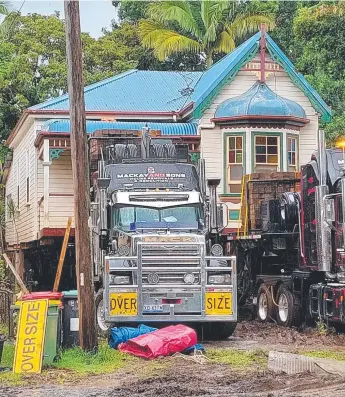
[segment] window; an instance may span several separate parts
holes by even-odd
[[[287,144],[288,164],[288,171],[297,171],[298,164],[297,153],[297,144],[298,146],[297,138],[293,137],[288,137],[287,140]]]
[[[238,221],[240,218],[240,211],[238,210],[229,210],[229,221]]]
[[[29,171],[29,152],[27,149],[26,156],[26,203],[28,204],[30,201],[30,188]]]
[[[255,172],[279,171],[279,137],[273,136],[255,136]]]
[[[227,193],[241,193],[241,185],[243,173],[243,136],[229,136],[227,139],[227,155],[228,153],[227,162],[227,176],[228,184]]]

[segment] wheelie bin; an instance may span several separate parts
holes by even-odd
[[[51,292],[34,292],[24,295],[21,299],[21,301],[17,301],[13,308],[20,310],[20,306],[23,301],[31,300],[48,299],[49,303],[48,308],[45,336],[43,361],[43,365],[49,365],[53,363],[58,355],[58,350],[61,344],[61,325],[62,293],[58,292]]]

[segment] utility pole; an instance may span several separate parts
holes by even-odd
[[[87,139],[86,132],[82,56],[79,4],[79,0],[65,0],[66,42],[68,69],[68,87],[70,106],[70,133],[72,168],[74,188],[75,245],[79,314],[79,333],[80,345],[83,350],[90,351],[97,349],[97,339],[95,317],[95,310],[90,237],[88,225],[90,201],[89,194]]]

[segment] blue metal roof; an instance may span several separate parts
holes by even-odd
[[[264,83],[258,81],[245,93],[240,96],[228,99],[219,105],[214,116],[217,118],[235,117],[248,115],[267,116],[291,116],[301,118],[307,118],[304,110],[300,105],[293,101],[277,95]]]
[[[193,88],[203,72],[183,72],[161,71],[149,71],[131,70],[129,71],[92,85],[85,87],[85,110],[90,111],[147,112],[170,112],[177,111],[181,109],[190,102],[188,87]],[[29,108],[31,110],[69,110],[69,106],[68,95],[66,94]]]
[[[208,96],[224,79],[228,79],[232,73],[236,74],[238,70],[242,67],[244,63],[248,61],[248,54],[252,54],[255,55],[259,47],[260,31],[253,36],[220,60],[204,73],[197,84],[191,98],[195,103],[195,108],[208,97]]]
[[[86,130],[89,135],[98,130],[107,130],[111,129],[120,130],[140,130],[147,125],[149,127],[153,130],[161,130],[162,135],[174,135],[197,136],[197,123],[173,123],[129,122],[108,122],[104,121],[86,120]],[[43,131],[56,132],[70,132],[70,122],[68,119],[60,120],[53,119],[46,121],[42,128]]]
[[[199,118],[203,112],[208,107],[223,85],[235,77],[240,68],[255,56],[259,48],[260,31],[215,64],[205,72],[187,72],[147,71],[131,70],[95,84],[85,87],[85,107],[87,111],[107,111],[136,113],[145,112],[170,112],[179,111],[188,105],[194,103],[194,117]],[[291,62],[269,35],[265,33],[268,50],[275,61],[282,65],[292,80],[307,96],[317,111],[321,114],[324,121],[330,121],[332,111],[301,74],[297,72]],[[69,111],[68,95],[64,95],[29,108],[30,110],[61,111]]]
[[[302,74],[297,72],[294,66],[287,56],[283,52],[269,35],[267,32],[265,35],[266,36],[267,48],[270,54],[275,61],[281,65],[288,74],[292,80],[304,93],[308,98],[316,110],[322,115],[322,119],[326,122],[331,122],[332,112],[330,108],[316,91],[312,87],[307,81]]]

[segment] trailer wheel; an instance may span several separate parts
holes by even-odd
[[[258,321],[262,322],[266,322],[270,320],[270,319],[274,317],[274,305],[271,293],[267,286],[265,284],[261,284],[258,291],[257,300],[257,306],[256,310],[257,316]]]
[[[202,336],[204,340],[214,340],[212,341],[220,340],[224,340],[230,337],[233,333],[236,327],[237,323],[221,322],[214,322],[212,323],[206,323],[202,325],[203,331]]]
[[[95,301],[96,319],[97,332],[100,337],[107,338],[110,330],[111,326],[105,322],[104,308],[103,301],[103,289],[100,289],[97,293],[95,297]]]
[[[300,312],[298,306],[294,304],[294,298],[292,293],[283,285],[281,285],[278,290],[277,297],[277,302],[278,306],[277,311],[277,318],[278,324],[286,327],[290,327],[294,325],[298,325],[299,320],[300,316]]]

